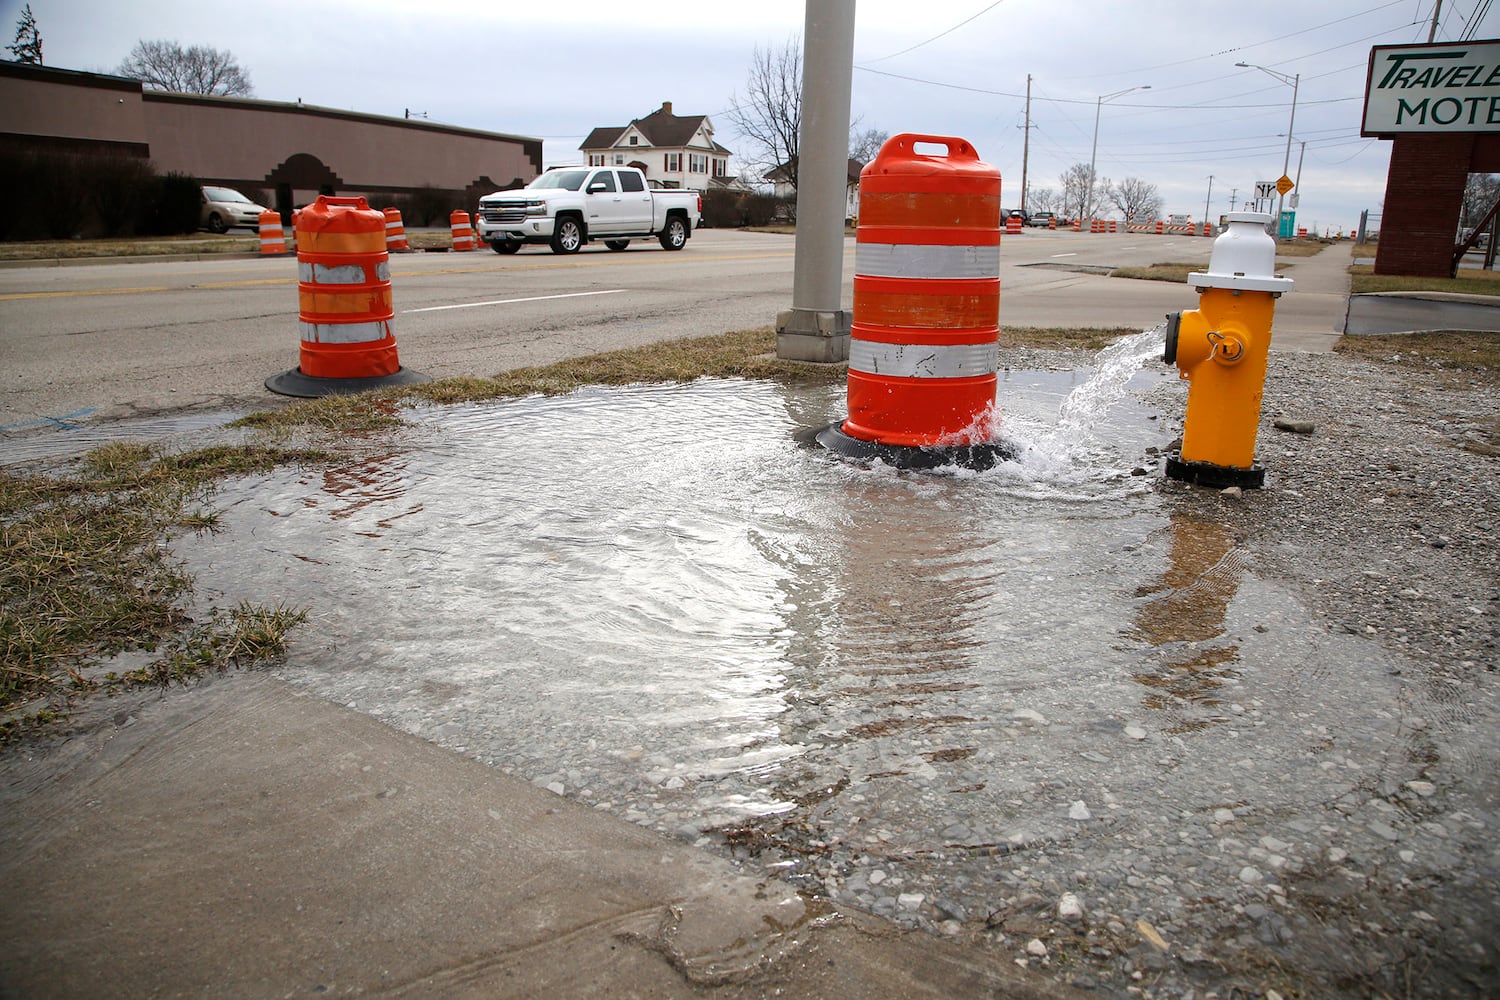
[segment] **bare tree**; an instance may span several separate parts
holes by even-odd
[[[746,162],[763,174],[779,168],[784,171],[788,182],[795,191],[797,181],[802,95],[802,57],[800,39],[793,35],[780,50],[755,48],[744,97],[734,96],[727,117],[749,146]]]
[[[1500,175],[1493,174],[1471,173],[1467,178],[1464,193],[1460,223],[1464,228],[1478,226],[1500,195]]]
[[[868,164],[874,159],[890,136],[887,131],[872,129],[865,129],[857,133],[851,133],[849,147],[849,158],[853,159],[862,164]]]
[[[42,51],[43,43],[34,17],[28,2],[24,8],[18,21],[14,43],[5,47],[15,56],[17,63],[43,65]]]
[[[1156,219],[1164,202],[1155,185],[1138,178],[1126,178],[1117,184],[1104,180],[1102,185],[1105,198],[1118,209],[1127,221],[1152,221]]]
[[[1065,217],[1076,218],[1083,218],[1088,208],[1092,187],[1093,175],[1089,164],[1080,162],[1067,169],[1059,178],[1061,192],[1058,204],[1061,212]]]
[[[239,66],[232,53],[205,46],[182,47],[177,41],[140,40],[132,49],[129,55],[115,71],[118,75],[138,80],[153,89],[177,92],[224,96],[253,96],[249,73]]]
[[[1057,212],[1059,208],[1059,199],[1057,194],[1052,188],[1036,188],[1028,185],[1026,195],[1026,202],[1030,211],[1035,212]]]

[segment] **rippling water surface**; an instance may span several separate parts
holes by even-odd
[[[840,416],[844,392],[735,381],[588,390],[565,396],[420,411],[423,445],[317,475],[290,471],[242,482],[226,492],[226,531],[183,550],[204,588],[310,606],[313,620],[296,638],[287,679],[507,770],[651,826],[691,838],[714,828],[910,860],[943,848],[981,856],[1002,846],[1069,839],[1080,813],[1132,815],[1142,825],[1235,800],[1249,786],[1299,781],[1304,794],[1336,796],[1339,776],[1298,764],[1294,745],[1333,724],[1378,767],[1396,718],[1349,711],[1389,687],[1377,662],[1355,658],[1340,666],[1342,685],[1327,684],[1328,640],[1291,598],[1253,577],[1229,534],[1204,519],[1172,515],[1135,469],[1169,432],[1127,392],[1171,375],[1116,365],[1108,408],[1069,395],[1090,373],[1005,372],[999,395],[1005,434],[1021,445],[1021,459],[982,473],[919,475],[848,465],[794,443],[793,432]]]

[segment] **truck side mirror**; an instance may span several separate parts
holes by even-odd
[[[589,194],[599,193],[606,190],[606,186],[603,182],[597,181],[587,186],[586,193]]]

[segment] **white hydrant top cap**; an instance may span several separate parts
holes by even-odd
[[[1208,272],[1193,272],[1188,275],[1188,284],[1200,289],[1214,287],[1280,293],[1291,290],[1294,283],[1292,279],[1274,276],[1276,244],[1264,227],[1272,221],[1271,215],[1249,212],[1226,214],[1227,228],[1213,243]]]

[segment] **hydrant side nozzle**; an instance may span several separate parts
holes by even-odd
[[[1241,331],[1232,329],[1208,331],[1207,337],[1211,345],[1209,358],[1222,365],[1228,366],[1236,364],[1243,360],[1246,354],[1246,340]]]
[[[1174,365],[1176,360],[1181,321],[1181,312],[1168,313],[1165,334],[1165,343],[1163,357],[1163,362],[1168,365]]]

